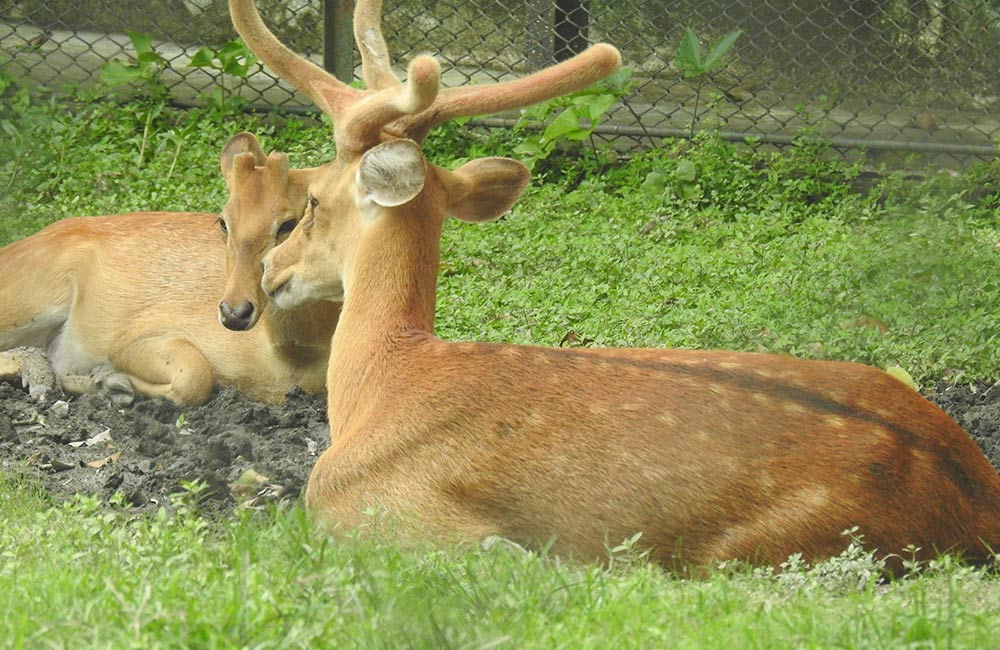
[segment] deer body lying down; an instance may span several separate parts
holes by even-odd
[[[330,214],[351,215],[328,232],[353,233],[328,250],[351,250],[343,268],[345,306],[334,338],[328,385],[332,445],[315,465],[307,489],[307,504],[324,519],[353,527],[372,505],[399,516],[410,535],[471,542],[494,534],[537,548],[551,542],[554,552],[590,559],[604,557],[606,548],[639,533],[655,559],[666,565],[706,565],[733,558],[776,565],[797,551],[812,560],[836,554],[846,547],[841,532],[856,525],[867,544],[885,553],[902,553],[909,544],[921,547],[923,557],[946,551],[965,552],[970,559],[985,559],[989,544],[1000,544],[1000,478],[965,432],[941,410],[886,373],[860,364],[798,360],[781,356],[718,351],[561,349],[442,341],[431,334],[441,214],[458,213],[436,176],[450,173],[428,165],[427,185],[417,197],[399,208],[365,206],[370,191],[352,179],[366,177],[364,160],[341,171],[350,187],[323,193],[315,209],[313,232],[319,237],[321,208],[327,200]],[[269,254],[264,281],[280,304],[294,304],[314,267],[284,266],[285,255],[314,241],[294,236]],[[499,172],[495,170],[481,182],[496,184]]]
[[[29,345],[44,348],[66,388],[82,392],[93,388],[90,373],[108,365],[125,376],[136,390],[148,396],[164,395],[181,405],[205,402],[216,383],[233,386],[256,399],[279,402],[295,384],[313,393],[324,388],[330,338],[340,305],[317,303],[285,312],[259,300],[260,258],[280,239],[285,238],[305,207],[305,188],[314,170],[288,170],[284,155],[265,156],[253,136],[241,133],[229,141],[220,160],[231,193],[225,209],[220,214],[155,212],[64,219],[27,238],[0,249],[0,275],[16,280],[0,285],[0,350]],[[247,329],[259,318],[263,327],[242,334],[219,326],[226,319],[232,329]]]
[[[983,560],[990,544],[1000,544],[1000,478],[968,436],[945,414],[903,383],[872,367],[738,352],[622,349],[587,350],[441,341],[432,334],[442,223],[448,215],[472,222],[494,219],[510,208],[527,183],[527,169],[511,159],[481,159],[450,172],[425,161],[418,144],[433,125],[445,119],[526,104],[608,75],[620,62],[615,49],[598,45],[575,58],[513,84],[438,91],[438,66],[431,58],[419,57],[410,65],[407,85],[393,78],[376,24],[380,2],[360,2],[354,19],[369,91],[350,89],[284,48],[261,23],[250,0],[229,0],[235,25],[249,46],[278,73],[312,97],[334,121],[338,157],[312,182],[306,215],[290,237],[264,257],[263,287],[285,309],[317,298],[345,301],[332,346],[327,384],[332,444],[316,463],[307,485],[306,502],[319,518],[343,527],[358,526],[371,507],[386,511],[404,534],[438,540],[475,542],[493,534],[584,559],[605,558],[607,547],[641,532],[640,543],[664,566],[704,565],[735,558],[775,565],[797,551],[812,560],[838,553],[847,545],[841,532],[853,526],[884,556],[918,545],[921,558],[949,550]]]
[[[758,354],[656,350],[573,350],[448,343],[414,331],[399,331],[364,349],[381,363],[369,365],[366,380],[331,392],[334,443],[314,467],[306,502],[324,518],[351,526],[371,506],[399,515],[415,535],[437,539],[475,541],[495,534],[538,549],[551,541],[553,552],[590,559],[605,557],[606,549],[641,532],[640,546],[652,549],[652,558],[665,565],[707,565],[734,558],[776,565],[796,551],[813,560],[837,554],[847,545],[840,532],[857,525],[867,545],[886,553],[900,553],[911,543],[930,553],[959,550],[973,559],[985,558],[984,542],[1000,545],[1000,481],[973,441],[940,410],[885,373],[856,364],[811,362]],[[406,420],[383,407],[388,400],[405,410]],[[345,372],[349,365],[336,363],[330,372]],[[353,405],[350,418],[334,416]]]

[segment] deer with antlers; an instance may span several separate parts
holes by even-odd
[[[316,299],[344,300],[333,342],[327,382],[332,443],[316,463],[307,485],[306,504],[320,519],[344,527],[359,526],[369,508],[389,513],[402,534],[442,541],[473,542],[497,535],[534,548],[551,543],[554,552],[588,560],[605,558],[607,545],[641,534],[639,545],[664,566],[708,566],[728,558],[777,565],[796,552],[811,560],[838,554],[847,545],[841,532],[854,526],[885,557],[918,546],[920,558],[951,550],[977,560],[990,558],[989,544],[1000,543],[1000,479],[975,444],[955,422],[909,387],[880,370],[852,363],[809,361],[768,354],[668,349],[570,349],[444,341],[432,335],[442,224],[448,216],[475,223],[495,219],[511,207],[529,180],[524,165],[502,157],[474,160],[451,172],[426,161],[420,145],[431,128],[445,120],[520,107],[591,84],[619,67],[618,51],[597,44],[574,58],[514,82],[440,90],[438,62],[423,55],[410,62],[406,84],[394,76],[380,28],[380,0],[359,1],[353,21],[367,90],[352,89],[282,45],[264,25],[252,0],[230,0],[231,17],[242,38],[265,63],[311,98],[333,120],[337,157],[312,179],[305,216],[290,236],[264,257],[263,289],[287,310]]]
[[[296,385],[315,393],[324,388],[331,335],[339,313],[339,304],[320,301],[285,311],[264,298],[260,286],[262,256],[291,232],[306,206],[307,189],[318,169],[289,169],[287,155],[276,153],[266,155],[253,135],[241,132],[226,143],[219,162],[230,193],[221,214],[154,212],[60,220],[34,235],[0,249],[0,275],[20,279],[0,285],[0,351],[26,345],[45,349],[62,387],[73,393],[90,392],[102,384],[116,398],[129,402],[134,390],[148,396],[163,395],[181,405],[197,405],[208,399],[216,383],[233,386],[254,399],[276,402]],[[28,362],[24,351],[5,353],[5,375],[18,375]],[[252,328],[259,321],[261,326],[250,333],[236,332]]]

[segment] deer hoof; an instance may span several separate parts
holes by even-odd
[[[99,393],[109,398],[116,407],[130,406],[135,400],[136,395],[134,387],[128,376],[120,372],[116,372],[111,366],[101,366],[94,369],[91,374],[97,386]]]

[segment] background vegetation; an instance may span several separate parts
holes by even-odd
[[[510,216],[481,228],[451,222],[446,228],[438,312],[439,333],[446,338],[574,345],[667,346],[777,351],[802,356],[904,366],[921,383],[997,378],[999,164],[981,166],[961,174],[871,173],[812,143],[771,153],[706,137],[691,143],[673,141],[624,163],[582,142],[536,162],[534,183]],[[846,536],[844,556],[814,568],[792,559],[782,574],[727,567],[692,581],[647,566],[626,543],[609,547],[609,567],[579,566],[507,550],[403,549],[375,541],[331,540],[317,533],[298,508],[213,520],[198,512],[196,486],[155,517],[137,516],[120,504],[101,504],[85,497],[58,505],[14,476],[0,479],[0,642],[11,647],[405,647],[425,648],[687,647],[992,647],[1000,636],[1000,592],[996,577],[943,560],[906,579],[883,585],[877,564]],[[148,209],[216,211],[225,198],[217,157],[227,137],[244,128],[260,135],[266,148],[287,151],[295,165],[314,165],[332,158],[329,126],[311,118],[174,110],[155,97],[114,105],[94,96],[58,97],[29,93],[0,77],[0,244],[27,236],[60,217]],[[437,163],[448,166],[486,154],[508,154],[520,143],[507,133],[471,134],[454,125],[434,135],[425,149]]]
[[[887,155],[898,145],[964,157],[987,155],[1000,127],[995,117],[1000,106],[1000,49],[1000,4],[995,0],[768,0],[764,3],[745,0],[563,0],[555,10],[552,0],[398,1],[386,4],[384,29],[393,58],[400,63],[418,53],[433,52],[447,65],[446,85],[496,78],[542,66],[566,43],[605,40],[616,44],[636,74],[631,94],[611,114],[609,123],[622,128],[601,130],[601,138],[630,139],[649,147],[654,136],[673,135],[690,124],[692,112],[711,103],[715,109],[712,123],[727,132],[752,134],[782,142],[809,124],[827,137],[867,141]],[[176,101],[198,103],[200,90],[217,77],[212,69],[189,66],[197,48],[219,48],[235,36],[224,0],[188,0],[153,4],[131,0],[19,0],[0,3],[0,70],[45,84],[97,82],[97,69],[110,59],[137,54],[123,34],[134,31],[148,35],[165,60],[165,77]],[[262,14],[283,41],[318,61],[324,34],[320,0],[256,0]],[[745,33],[732,50],[729,67],[693,84],[676,64],[675,50],[689,28],[707,44],[734,30]],[[308,106],[308,99],[279,84],[269,70],[252,64],[249,82],[240,88],[241,96],[259,106]],[[341,56],[337,69],[349,70],[351,63]]]

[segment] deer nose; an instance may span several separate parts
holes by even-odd
[[[252,325],[254,321],[255,307],[250,301],[244,301],[240,303],[234,308],[227,302],[224,301],[219,304],[219,315],[221,323],[230,330],[241,331],[249,329]]]

